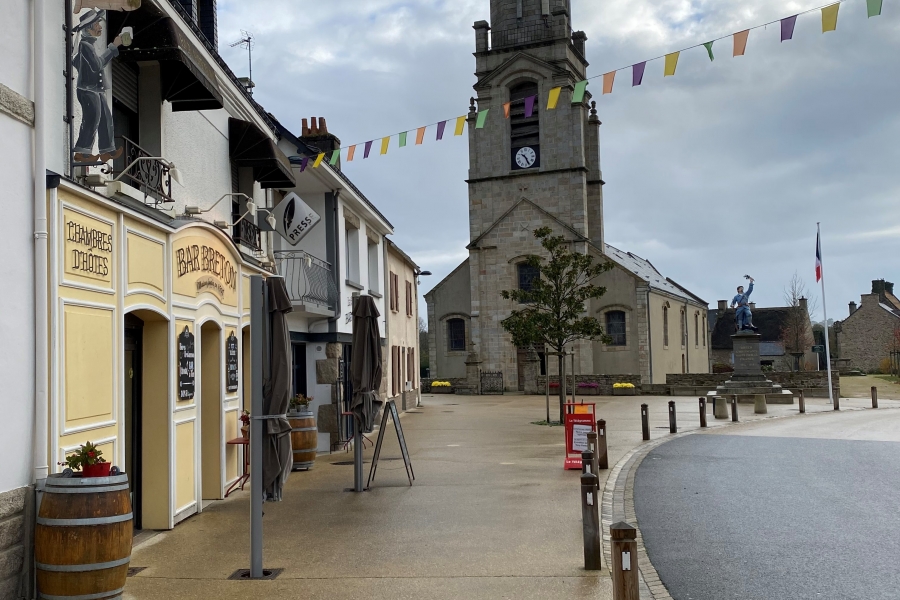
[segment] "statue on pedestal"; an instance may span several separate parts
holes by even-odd
[[[737,286],[737,295],[732,299],[731,308],[737,308],[735,318],[736,328],[737,332],[747,331],[758,332],[758,329],[752,324],[752,314],[749,305],[749,297],[753,290],[754,286],[754,279],[748,275],[743,276],[750,281],[749,288],[745,291],[743,286]]]

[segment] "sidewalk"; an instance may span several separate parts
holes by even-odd
[[[360,494],[343,491],[352,486],[352,466],[334,464],[352,461],[352,454],[340,453],[318,457],[313,471],[292,473],[281,503],[265,504],[264,567],[285,569],[274,581],[227,581],[235,570],[249,567],[249,497],[246,491],[214,504],[169,532],[159,534],[135,549],[130,566],[147,568],[128,580],[124,597],[144,599],[199,598],[318,598],[340,600],[353,598],[492,599],[612,598],[608,572],[584,572],[578,471],[563,471],[564,428],[530,425],[545,416],[543,396],[423,396],[423,408],[403,416],[402,421],[417,481],[410,488],[402,462],[399,453],[392,427],[388,430],[373,490]],[[601,397],[585,399],[597,402],[598,417],[607,419],[610,467],[641,444],[640,403],[649,403],[653,439],[669,437],[667,401],[675,399],[680,432],[699,427],[697,398]],[[769,406],[769,415],[753,416],[753,405],[740,405],[742,421],[797,413],[797,406]],[[807,399],[808,413],[831,410],[825,399]],[[868,406],[866,400],[842,400],[842,408]],[[721,427],[727,422],[713,420],[710,408],[709,426]],[[900,402],[882,400],[882,406],[900,406]],[[601,488],[608,472],[602,471]]]

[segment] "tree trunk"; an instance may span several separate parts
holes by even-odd
[[[558,363],[559,367],[558,371],[560,375],[559,395],[559,420],[561,424],[564,423],[564,420],[566,389],[565,358],[561,350],[558,355]]]

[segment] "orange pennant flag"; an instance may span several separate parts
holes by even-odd
[[[349,148],[348,152],[347,161],[349,162],[353,161],[353,160],[355,153],[356,145],[354,145]]]
[[[504,113],[504,117],[508,119],[510,115],[510,110],[511,102],[508,102],[503,104]]]
[[[616,71],[612,71],[603,75],[603,87],[602,94],[611,94],[613,89],[614,79],[615,79]]]
[[[426,129],[426,127],[421,127],[417,129],[416,141],[415,144],[420,146],[423,142],[424,136]]]
[[[733,56],[735,57],[744,55],[749,35],[749,30],[744,30],[733,35],[734,45]]]

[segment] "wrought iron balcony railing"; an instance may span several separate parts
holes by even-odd
[[[334,279],[332,265],[303,251],[275,251],[275,256],[277,271],[280,275],[284,276],[289,295],[292,301],[299,304],[314,304],[332,310],[337,308],[338,290]]]
[[[121,179],[126,183],[142,192],[145,196],[145,202],[149,205],[156,207],[160,204],[174,202],[172,195],[172,183],[169,167],[163,162],[156,160],[142,160],[135,163],[137,158],[154,156],[126,137],[119,137],[124,147],[123,155],[114,161],[113,168],[114,176],[119,176],[127,166],[131,165]]]
[[[241,244],[255,251],[261,251],[261,229],[245,218],[233,226],[232,237],[236,244]]]

